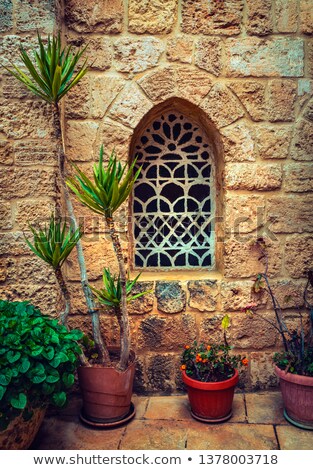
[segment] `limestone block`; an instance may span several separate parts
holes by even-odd
[[[192,308],[200,311],[201,312],[212,312],[217,309],[217,305],[219,294],[219,290],[216,281],[206,280],[201,281],[188,281],[187,287],[190,295],[188,305]]]
[[[128,311],[130,315],[140,315],[151,312],[153,308],[154,301],[153,286],[154,288],[153,282],[142,282],[139,280],[135,285],[130,295],[135,295],[142,292],[151,291],[143,296],[128,303]]]
[[[225,40],[225,54],[226,76],[233,77],[243,77],[247,76],[260,77],[299,77],[303,76],[304,64],[304,46],[303,39],[286,37],[270,39],[261,39],[254,37],[249,38],[229,39]]]
[[[0,163],[3,165],[12,165],[13,161],[13,150],[11,142],[9,140],[1,139],[0,142]]]
[[[0,230],[9,230],[13,228],[13,222],[12,217],[11,204],[8,202],[2,202],[1,200],[0,211]]]
[[[313,77],[313,39],[309,39],[311,40],[307,40],[307,61],[308,75],[311,77]]]
[[[19,283],[6,285],[0,287],[0,297],[12,301],[29,301],[36,307],[40,309],[43,314],[48,314],[56,317],[60,311],[59,302],[60,296],[58,288],[51,285],[46,285],[45,283],[37,284],[26,282]]]
[[[243,15],[243,0],[226,0],[222,2],[216,1],[208,2],[205,0],[182,0],[182,31],[186,33],[196,34],[221,35],[229,36],[230,35],[238,35],[241,31],[241,23]]]
[[[178,96],[196,104],[200,104],[201,100],[207,95],[209,91],[212,87],[212,81],[210,76],[207,72],[194,69],[190,74],[190,67],[181,66],[177,68],[176,72],[177,88],[177,96]]]
[[[277,32],[284,33],[293,33],[297,31],[298,15],[298,0],[290,0],[287,2],[284,0],[276,0],[275,9],[275,20],[276,18],[275,24]]]
[[[210,38],[202,37],[196,42],[195,57],[195,64],[202,69],[204,69],[215,76],[219,76],[221,72],[222,68],[222,40],[219,38]]]
[[[15,141],[13,147],[15,162],[18,166],[41,165],[57,165],[58,160],[57,153],[57,146],[55,141],[43,140],[23,140],[19,141]]]
[[[145,0],[130,0],[128,7],[128,30],[133,33],[138,34],[148,33],[153,34],[170,33],[173,29],[174,25],[176,21],[178,0],[151,0],[148,2]]]
[[[237,80],[230,83],[229,87],[238,97],[244,106],[251,117],[253,121],[261,121],[267,119],[266,107],[265,102],[265,93],[266,85],[264,81],[260,82],[260,81],[245,79],[247,80],[241,81]]]
[[[175,389],[175,380],[174,382],[176,367],[176,356],[169,354],[156,354],[150,356],[147,360],[146,370],[147,380],[147,391],[151,393],[152,392],[164,393],[168,394],[172,393]]]
[[[12,0],[2,0],[0,7],[0,32],[3,33],[9,31],[13,28],[13,9]]]
[[[280,164],[268,164],[264,165],[249,163],[251,164],[243,163],[227,163],[225,166],[225,187],[228,189],[263,190],[269,191],[280,188],[282,183],[282,169]]]
[[[48,0],[35,0],[31,2],[26,2],[22,0],[17,0],[15,3],[15,17],[17,30],[20,32],[27,32],[32,31],[36,33],[37,29],[42,33],[53,34],[56,20],[55,2]]]
[[[297,95],[297,83],[293,81],[289,80],[274,80],[269,83],[268,88],[268,101],[267,99],[268,117],[269,121],[273,122],[278,121],[293,121],[295,118],[295,106]]]
[[[256,247],[251,245],[252,240],[251,237],[245,240],[239,240],[233,237],[226,240],[224,244],[224,274],[226,278],[247,278],[256,276],[259,273],[264,272],[265,268],[263,261],[259,260],[260,252]],[[272,277],[280,273],[282,268],[282,246],[280,241],[276,238],[272,240],[268,236],[266,239],[266,243],[269,262],[268,273],[270,277]],[[266,233],[265,236],[271,234]]]
[[[263,195],[239,195],[232,193],[227,193],[225,201],[225,232],[239,236],[242,234],[250,233],[262,227],[265,221],[265,199]]]
[[[224,127],[234,122],[240,118],[244,116],[244,110],[240,105],[237,100],[228,88],[222,84],[218,83],[213,86],[208,95],[201,103],[200,106],[208,115],[208,116],[218,128]]]
[[[9,99],[25,99],[30,100],[37,99],[33,93],[23,84],[16,79],[11,76],[8,72],[4,70],[3,79],[2,93],[4,98]],[[17,49],[18,47],[17,43],[16,45]]]
[[[193,315],[189,314],[183,314],[180,316],[169,316],[151,315],[143,319],[139,325],[138,334],[138,346],[139,350],[147,350],[152,351],[167,350],[169,351],[179,349],[182,351],[186,344],[190,344],[195,340],[196,330],[195,319]]]
[[[126,85],[117,98],[114,102],[110,109],[109,116],[114,120],[116,120],[134,129],[143,117],[152,107],[152,103],[150,102],[139,88],[136,83],[131,83]]]
[[[129,38],[122,38],[115,41],[114,46],[114,54],[115,66],[118,71],[123,72],[134,73],[141,72],[153,67],[158,64],[160,57],[164,50],[164,45],[159,39],[152,37],[144,37],[139,39]]]
[[[255,141],[253,133],[253,128],[245,121],[241,120],[241,121],[221,130],[221,133],[224,150],[224,157],[226,162],[256,161]]]
[[[253,35],[261,36],[269,34],[273,31],[272,14],[272,0],[247,0],[247,26],[246,26],[248,34]]]
[[[9,269],[7,278],[10,284],[24,283],[28,284],[45,285],[57,285],[56,280],[53,269],[49,265],[39,258],[32,254],[29,248],[28,250],[28,254],[33,256],[27,256],[11,257],[8,259]],[[33,239],[30,237],[31,241]]]
[[[89,117],[90,101],[90,75],[86,74],[81,81],[76,84],[67,94],[64,99],[65,106],[64,107],[65,115],[66,119],[85,119]]]
[[[273,126],[269,124],[259,124],[254,126],[254,132],[256,145],[260,156],[263,159],[283,159],[287,158],[292,137],[293,131],[292,126],[288,125],[277,125]]]
[[[102,75],[93,76],[90,83],[91,89],[90,96],[91,94],[90,103],[90,116],[95,119],[99,118],[103,118],[107,110],[118,94],[122,89],[126,80],[118,76],[110,75],[104,75],[100,74]]]
[[[120,33],[122,30],[124,10],[123,1],[121,0],[90,0],[87,2],[82,2],[79,0],[67,0],[65,8],[65,20],[68,27],[80,33],[96,33],[113,34]]]
[[[255,391],[269,388],[278,386],[278,379],[274,371],[273,356],[273,352],[263,352],[254,352],[250,353],[250,376],[252,389]]]
[[[294,135],[291,147],[291,157],[295,160],[311,161],[313,158],[313,122],[310,122],[304,119],[301,119],[294,129]]]
[[[213,343],[223,343],[223,331],[221,326],[221,322],[224,314],[218,313],[214,314],[207,314],[201,317],[201,320],[199,326],[199,336],[198,341],[203,343],[209,345]]]
[[[262,317],[254,316],[250,319],[247,314],[243,312],[232,315],[231,326],[229,333],[231,343],[235,348],[246,349],[254,349],[258,350],[271,347],[275,345],[278,333],[276,329],[265,320],[270,321],[275,324],[275,315],[273,311],[261,313]]]
[[[129,147],[132,135],[132,131],[128,128],[116,122],[109,119],[104,119],[100,125],[99,131],[96,142],[96,147],[98,150],[103,143],[104,148],[104,152],[106,156],[110,155],[113,149],[115,149],[117,155],[122,159],[127,160],[129,156]]]
[[[146,94],[152,101],[157,102],[163,101],[175,95],[176,83],[176,70],[172,67],[161,67],[146,74],[138,80],[138,83],[143,90]]]
[[[281,196],[273,197],[268,201],[267,210],[267,219],[270,224],[271,231],[275,233],[294,233],[313,232],[312,211],[313,197],[308,195],[303,196],[293,195],[288,196]]]
[[[187,63],[191,64],[193,55],[193,47],[194,43],[193,39],[187,36],[177,36],[172,38],[167,41],[166,56],[168,61],[173,62]]]
[[[291,163],[285,166],[285,192],[302,192],[313,191],[313,163],[298,163]]]
[[[273,291],[275,296],[279,304],[282,309],[299,308],[303,307],[304,303],[303,295],[305,287],[306,282],[300,281],[296,281],[288,279],[276,281],[272,280],[271,284]],[[268,297],[268,308],[272,307],[271,299]]]
[[[233,312],[241,310],[253,302],[258,305],[265,305],[266,301],[266,297],[263,293],[256,296],[253,291],[254,280],[242,280],[240,281],[223,281],[221,284],[221,295],[222,311],[228,311]],[[250,327],[251,331],[254,329]],[[248,319],[245,320],[249,323]],[[233,326],[233,320],[232,323]]]
[[[312,1],[310,0],[300,0],[300,14],[299,18],[300,26],[300,31],[305,34],[312,34],[313,32],[313,14]]]
[[[313,122],[313,100],[310,100],[305,108],[303,113],[303,117]]]
[[[29,255],[29,248],[25,242],[23,232],[9,232],[1,234],[0,255],[20,256],[21,255]]]
[[[98,154],[99,149],[95,149],[95,143],[99,126],[97,122],[89,120],[79,121],[81,120],[67,120],[66,124],[67,148],[67,156],[73,161],[93,161]]]
[[[295,235],[287,237],[286,241],[285,250],[285,266],[287,271],[292,278],[300,278],[306,276],[309,269],[312,269],[313,263],[313,236],[309,235]]]
[[[49,223],[50,218],[54,211],[55,204],[51,201],[43,200],[35,199],[37,200],[25,201],[18,201],[17,204],[15,222],[19,230],[27,230],[30,224],[33,226],[42,228]]]
[[[15,170],[9,167],[5,167],[0,175],[0,185],[2,189],[2,199],[8,199],[22,197],[38,197],[42,196],[51,197],[55,197],[55,189],[56,173],[54,169],[49,167],[36,169],[25,167],[17,167]]]
[[[0,46],[0,53],[2,64],[6,66],[11,67],[12,62],[19,67],[23,67],[23,63],[20,57],[19,45],[21,44],[26,51],[30,56],[34,56],[32,52],[34,47],[38,48],[37,47],[37,40],[36,36],[27,35],[25,36],[20,36],[12,34],[1,37]]]
[[[184,310],[186,305],[186,294],[181,285],[179,281],[157,281],[156,286],[157,308],[161,311],[165,313],[178,313]]]
[[[5,258],[0,258],[0,282],[3,283],[7,280],[8,275],[9,263],[9,259]]]

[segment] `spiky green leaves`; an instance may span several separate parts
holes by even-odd
[[[103,162],[103,146],[101,146],[99,159],[98,163],[94,165],[93,174],[93,181],[87,177],[85,173],[75,166],[77,173],[74,178],[68,179],[67,184],[82,203],[96,213],[109,217],[119,208],[128,197],[141,170],[141,167],[134,175],[133,172],[136,161],[132,163],[126,172],[127,164],[123,165],[118,161],[114,151],[111,154],[106,168]]]
[[[71,46],[62,48],[60,34],[56,37],[48,37],[47,45],[44,45],[41,37],[38,32],[38,50],[33,52],[35,59],[32,59],[20,44],[20,57],[26,68],[27,73],[12,63],[13,69],[3,66],[7,71],[25,85],[32,92],[46,101],[50,103],[56,104],[73,86],[77,84],[86,73],[89,68],[86,66],[87,60],[75,71],[77,65],[86,48],[87,47],[73,54]]]
[[[98,290],[91,287],[92,291],[95,293],[97,298],[101,304],[109,306],[115,308],[120,306],[122,289],[121,287],[120,276],[112,275],[109,269],[105,268],[103,272],[103,289]],[[126,288],[127,302],[134,300],[150,292],[151,291],[146,291],[137,293],[132,295],[131,293],[140,275],[139,273],[133,280],[127,279],[126,282]]]
[[[82,235],[82,233],[79,229],[75,231],[71,228],[67,229],[66,223],[55,220],[53,216],[51,216],[49,226],[46,226],[42,229],[37,230],[30,226],[29,227],[33,235],[33,243],[25,236],[25,240],[30,249],[39,257],[55,269],[61,267],[64,262],[78,242]]]

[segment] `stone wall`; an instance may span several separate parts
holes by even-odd
[[[237,350],[247,355],[250,363],[241,385],[252,390],[276,386],[271,359],[274,351],[280,348],[280,340],[272,326],[258,318],[248,319],[241,309],[253,300],[268,320],[274,318],[271,303],[265,295],[254,296],[251,289],[256,274],[264,269],[257,250],[251,247],[251,240],[259,236],[265,237],[269,253],[269,274],[288,321],[293,322],[303,304],[302,295],[307,269],[313,266],[312,206],[313,106],[313,7],[312,0],[195,0],[87,0],[67,0],[61,10],[63,35],[75,48],[87,44],[91,65],[89,72],[64,103],[67,155],[88,172],[103,143],[107,155],[114,148],[125,161],[132,152],[132,143],[146,116],[163,103],[183,102],[185,106],[197,107],[199,114],[218,143],[218,166],[217,190],[220,215],[216,253],[218,266],[215,271],[143,273],[138,289],[150,289],[154,291],[130,306],[133,344],[138,356],[136,390],[141,393],[172,393],[181,389],[179,366],[182,347],[196,338],[209,342],[220,339],[220,320],[226,311],[231,318],[230,340]],[[57,294],[51,274],[29,255],[20,234],[27,220],[41,219],[50,211],[54,198],[53,175],[54,149],[51,126],[47,126],[48,109],[5,76],[2,81],[1,178],[4,184],[1,225],[3,243],[0,253],[2,291],[10,298],[29,296],[46,311],[53,311]],[[32,23],[25,21],[28,7],[18,8],[18,1],[2,1],[1,7],[6,13],[1,24],[2,47],[8,57],[15,56],[17,38],[31,44],[37,26],[48,32],[53,29],[54,15],[49,2],[29,2],[31,9],[40,3]],[[84,244],[91,285],[100,285],[103,266],[117,266],[103,222],[75,203],[85,229]],[[71,287],[75,309],[71,324],[90,330],[90,320],[86,315],[80,286],[77,262],[73,255],[64,269]],[[101,314],[103,331],[111,343],[117,342],[117,324],[108,311]],[[127,228],[128,210],[126,206],[119,214],[119,226],[127,259],[132,238]]]

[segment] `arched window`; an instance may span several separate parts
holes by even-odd
[[[212,223],[214,212],[214,170],[213,147],[203,127],[194,119],[176,110],[168,110],[149,121],[134,143],[134,151],[137,156],[137,167],[142,166],[141,174],[134,186],[133,197],[133,268],[156,269],[174,269],[211,268],[214,263],[214,234]]]

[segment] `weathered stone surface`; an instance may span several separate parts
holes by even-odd
[[[308,451],[312,449],[312,434],[308,431],[304,430],[300,430],[300,429],[294,426],[277,426],[277,436],[279,440],[280,447],[283,451],[287,450],[292,451],[292,450],[299,451],[307,450]]]
[[[13,162],[13,151],[11,142],[7,140],[1,139],[0,142],[0,163],[3,165],[11,165]]]
[[[227,189],[263,190],[272,190],[280,188],[282,183],[282,169],[280,164],[270,164],[264,165],[249,163],[251,164],[243,163],[227,163],[225,166],[225,185]]]
[[[158,64],[161,55],[164,50],[164,45],[159,39],[152,37],[145,37],[140,39],[126,38],[117,39],[114,44],[114,56],[116,69],[121,72],[128,72],[135,73],[143,71],[153,67]]]
[[[269,352],[251,352],[250,355],[250,370],[251,386],[254,391],[266,389],[278,386],[278,379],[274,371],[274,367],[272,359],[273,353]]]
[[[303,292],[304,294],[305,283],[301,281],[295,281],[288,279],[277,281],[272,281],[271,284],[274,294],[277,299],[279,304],[282,309],[293,308],[299,308],[304,305]],[[272,303],[270,298],[268,298],[268,307],[271,308],[272,307]]]
[[[148,384],[148,392],[154,392],[170,394],[175,388],[175,384],[173,379],[175,375],[175,356],[168,354],[156,354],[158,355],[151,356],[148,360],[146,374],[147,372]]]
[[[205,315],[201,320],[199,327],[199,336],[198,340],[208,345],[215,343],[223,343],[223,331],[221,326],[221,322],[224,314],[211,314],[209,315]]]
[[[33,54],[32,52],[33,48],[37,46],[36,42],[36,38],[29,35],[25,36],[20,36],[11,34],[1,37],[0,42],[0,53],[3,66],[4,65],[11,68],[12,63],[19,67],[23,67],[23,63],[20,57],[19,45],[20,43],[29,55],[33,58]]]
[[[204,37],[199,39],[196,44],[195,57],[195,64],[199,67],[209,72],[216,76],[220,75],[222,67],[222,43],[221,39],[217,38],[208,38]]]
[[[170,33],[173,29],[176,20],[178,0],[150,0],[147,4],[146,0],[130,0],[128,7],[128,30],[136,34],[148,33],[153,34]]]
[[[149,292],[143,296],[128,303],[128,310],[129,314],[134,315],[139,315],[151,312],[153,308],[154,301],[154,297],[153,292]],[[131,295],[135,295],[139,293],[149,291],[153,291],[154,286],[153,282],[143,282],[137,281],[137,282],[132,290]]]
[[[48,0],[41,1],[37,0],[30,2],[26,2],[22,0],[17,0],[15,4],[15,14],[17,30],[20,32],[26,32],[40,30],[41,33],[51,34],[53,33],[56,19],[55,12],[55,2]]]
[[[186,305],[186,294],[181,285],[179,281],[171,281],[165,282],[161,281],[157,281],[156,286],[157,307],[161,311],[165,313],[178,313],[184,310]]]
[[[141,350],[147,350],[152,351],[165,350],[170,351],[179,349],[183,350],[184,345],[192,343],[195,339],[196,331],[195,317],[190,314],[183,314],[180,316],[170,317],[166,317],[158,315],[152,315],[145,318],[140,324],[138,332],[138,348]]]
[[[89,114],[90,104],[90,75],[85,75],[67,94],[64,99],[65,105],[65,115],[66,119],[84,119],[88,118]]]
[[[219,292],[218,286],[216,281],[205,280],[203,281],[189,281],[187,285],[190,295],[188,304],[192,308],[198,310],[202,312],[214,312],[217,308],[217,304]]]
[[[303,113],[303,117],[313,122],[313,100],[310,100],[306,107],[305,108]]]
[[[248,34],[253,35],[257,35],[261,36],[269,34],[273,31],[272,16],[272,0],[247,0],[247,26],[246,26]]]
[[[295,160],[302,160],[304,161],[313,159],[313,123],[305,120],[306,119],[301,119],[295,128],[293,141],[291,147],[291,157]]]
[[[292,33],[297,31],[298,13],[298,0],[290,0],[287,2],[284,0],[276,0],[275,7],[275,17],[276,21],[275,24],[277,32],[286,33]]]
[[[238,97],[248,112],[251,117],[253,121],[259,121],[266,120],[267,117],[265,101],[265,93],[266,85],[264,81],[260,82],[260,81],[245,79],[247,80],[241,81],[236,80],[230,83],[229,87]]]
[[[11,204],[7,202],[2,202],[1,200],[0,211],[0,230],[8,230],[13,228],[13,222],[12,217]]]
[[[85,32],[112,34],[119,33],[122,31],[124,8],[122,0],[90,0],[88,3],[77,0],[67,0],[65,8],[65,20],[68,27],[80,33]]]
[[[103,118],[108,108],[122,89],[125,83],[124,79],[118,76],[110,75],[97,75],[99,76],[94,76],[90,84],[91,88],[90,97],[90,116],[95,119],[99,118]]]
[[[66,124],[67,146],[67,156],[73,161],[92,161],[95,159],[95,155],[98,155],[98,149],[96,150],[93,148],[95,143],[99,126],[98,122],[86,120],[85,121],[73,120],[68,120]]]
[[[20,256],[18,257],[10,257],[8,260],[9,271],[8,272],[8,281],[13,284],[18,283],[33,284],[40,285],[52,284],[56,285],[56,279],[53,270],[49,265],[39,258],[35,256]],[[28,250],[28,255],[32,254],[29,248]]]
[[[221,35],[235,35],[241,33],[241,24],[243,12],[243,0],[228,0],[221,2],[208,2],[205,0],[182,0],[182,31],[186,33],[197,34],[205,34],[212,35],[216,34]]]
[[[300,0],[300,13],[299,17],[300,27],[300,31],[305,34],[312,34],[313,32],[313,14],[312,1],[310,0]]]
[[[225,42],[225,56],[226,76],[243,77],[248,76],[261,77],[265,76],[270,77],[299,77],[303,76],[304,59],[304,47],[303,40],[298,38],[289,38],[261,39],[253,37],[254,38],[228,39]]]
[[[35,169],[26,167],[22,167],[14,169],[6,166],[0,175],[0,185],[2,189],[2,199],[8,199],[20,197],[37,197],[44,196],[55,197],[55,188],[56,174],[54,169],[47,167],[43,169]]]
[[[235,238],[231,238],[225,241],[224,246],[224,274],[226,278],[248,278],[256,275],[261,272],[264,272],[265,268],[264,264],[259,260],[260,252],[256,247],[251,245],[252,240],[251,235],[244,240],[240,241]],[[259,235],[266,237],[266,243],[269,262],[268,273],[271,277],[280,273],[282,268],[282,247],[280,241],[276,239],[272,240],[268,237],[273,234],[267,232]]]
[[[245,394],[245,399],[247,410],[247,418],[249,423],[272,424],[285,424],[286,422],[283,416],[283,407],[282,396],[280,391],[272,391],[274,392],[258,393],[249,393]],[[280,427],[277,427],[276,430],[280,429]]]
[[[177,36],[172,38],[167,41],[166,56],[169,61],[174,62],[188,63],[191,64],[193,55],[193,43],[194,43],[193,39],[187,36]]]
[[[274,80],[269,83],[268,88],[268,101],[267,99],[268,117],[269,121],[273,122],[278,121],[293,121],[295,117],[295,106],[297,95],[297,83],[293,81],[289,80]]]
[[[9,284],[9,286],[0,286],[0,297],[12,301],[30,301],[34,306],[39,308],[43,314],[49,314],[55,316],[59,313],[59,293],[57,288],[52,288],[52,285],[40,284],[39,285],[27,282],[22,283],[18,282],[15,284]]]
[[[146,74],[138,80],[138,83],[150,99],[155,102],[163,101],[175,95],[176,87],[176,78],[175,69],[172,67],[163,67],[155,70]]]
[[[292,137],[293,131],[292,126],[288,125],[278,125],[272,126],[268,124],[259,124],[254,126],[254,133],[256,145],[260,156],[263,159],[284,159],[288,157],[288,153]]]
[[[270,321],[275,324],[275,316],[274,312],[262,312],[262,318],[255,316],[249,318],[246,313],[238,313],[232,316],[230,332],[230,342],[235,348],[246,349],[261,349],[274,346],[278,335],[277,330],[266,321]]]
[[[17,225],[19,230],[27,230],[29,225],[30,224],[36,227],[40,226],[41,228],[48,224],[50,218],[53,213],[55,205],[53,201],[41,200],[36,199],[31,201],[23,201],[17,202],[15,221]]]
[[[128,158],[129,154],[129,146],[132,135],[132,131],[128,128],[109,119],[105,119],[101,123],[96,143],[96,147],[98,150],[103,143],[104,148],[104,152],[106,156],[110,155],[113,149],[115,149],[117,155],[122,159]]]
[[[147,112],[152,108],[152,104],[146,97],[135,83],[131,83],[126,85],[113,104],[110,109],[109,116],[113,119],[119,121],[124,124],[134,129],[136,126]]]
[[[199,104],[203,98],[207,95],[209,91],[212,87],[212,81],[209,74],[207,72],[194,69],[190,74],[190,67],[177,67],[176,73],[177,85],[177,96],[184,98],[193,103]]]
[[[25,255],[29,255],[29,248],[25,242],[23,232],[9,232],[1,234],[0,255],[7,255],[14,256]]]
[[[70,33],[68,35],[67,43],[71,45],[80,50],[87,45],[86,58],[88,55],[88,63],[90,68],[99,70],[104,71],[110,68],[112,64],[112,60],[113,56],[112,47],[110,39],[102,36],[92,37],[88,35],[84,36],[81,35],[77,36]]]
[[[6,258],[0,258],[0,283],[4,283],[7,279],[8,278],[9,260]]]
[[[308,60],[307,68],[309,77],[313,77],[313,39],[309,39],[311,40],[307,40],[307,45],[306,43],[307,51],[307,62]]]
[[[223,145],[224,147],[224,157],[226,162],[256,161],[255,142],[253,131],[253,128],[245,121],[241,120],[241,121],[230,126],[226,128],[221,131]]]
[[[233,234],[238,237],[241,234],[250,233],[262,227],[265,221],[265,199],[263,195],[248,195],[226,194],[225,207],[225,229],[226,233]]]
[[[285,266],[287,271],[292,278],[300,278],[306,276],[309,269],[312,269],[313,261],[313,236],[307,235],[295,235],[287,237],[286,241],[285,250]]]
[[[2,0],[0,7],[0,31],[1,33],[9,31],[13,28],[13,11],[12,0]]]
[[[253,288],[254,281],[243,281],[223,281],[221,284],[221,303],[223,311],[240,311],[252,302],[258,305],[262,305],[266,303],[266,299],[264,299],[264,296],[260,296],[256,297],[253,293],[252,286]]]
[[[57,165],[57,147],[56,142],[52,141],[44,140],[45,141],[37,140],[22,140],[20,141],[15,141],[13,146],[14,150],[14,154],[15,162],[18,166],[41,165]]]
[[[312,212],[313,196],[306,195],[304,196],[288,195],[290,196],[281,196],[273,197],[268,201],[267,210],[267,220],[270,224],[271,231],[275,233],[293,233],[312,232],[313,230]]]
[[[302,192],[313,191],[313,163],[291,163],[285,166],[285,192]]]
[[[244,110],[240,105],[237,100],[231,92],[225,85],[218,83],[212,87],[207,97],[201,102],[200,107],[207,113],[209,117],[218,128],[224,127],[234,122],[240,118],[244,116]]]

